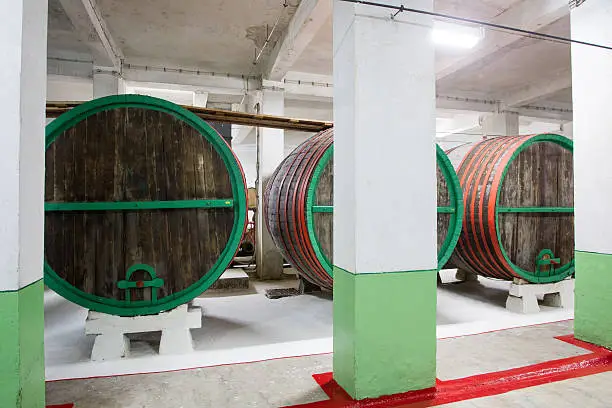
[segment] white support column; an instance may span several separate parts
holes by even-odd
[[[334,238],[334,378],[353,398],[362,399],[435,386],[437,240],[435,131],[436,101],[435,91],[434,46],[431,37],[432,17],[403,12],[391,20],[389,9],[334,1],[334,8]],[[433,0],[412,0],[409,6],[433,12]],[[403,1],[386,0],[382,2],[399,6]],[[419,313],[405,313],[416,309]]]
[[[2,188],[0,194],[0,327],[3,343],[0,347],[0,407],[44,407],[44,353],[43,286],[42,275],[44,254],[43,245],[44,203],[44,143],[47,41],[47,0],[12,0],[1,2],[0,11],[5,18],[0,27],[0,41],[3,54],[3,67],[0,73],[2,88],[0,95],[0,121],[3,125],[2,144],[0,151],[0,172],[2,176]]]
[[[494,113],[483,115],[481,118],[481,123],[483,136],[487,137],[504,136],[519,135],[519,115],[515,112],[503,111],[505,112]]]
[[[269,178],[284,158],[284,129],[260,128],[259,138],[257,142],[258,156],[258,181],[257,192],[258,198],[257,202],[256,229],[256,254],[257,274],[260,279],[280,279],[283,275],[283,257],[275,245],[265,225],[263,217],[263,193]],[[264,114],[284,116],[284,91],[263,90],[260,95],[260,112]]]
[[[111,68],[94,67],[93,78],[93,95],[94,99],[106,96],[124,94],[125,92],[125,83],[120,74]]]
[[[573,109],[574,137],[574,189],[576,266],[575,305],[575,337],[612,349],[612,297],[609,292],[612,288],[612,218],[609,213],[612,200],[612,161],[609,156],[612,149],[612,138],[609,133],[612,128],[612,116],[609,111],[609,103],[612,99],[612,52],[591,46],[572,44]],[[608,0],[588,0],[571,10],[571,34],[573,39],[612,47],[612,3]]]

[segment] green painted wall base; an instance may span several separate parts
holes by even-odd
[[[612,255],[576,251],[575,261],[576,265],[575,298],[575,314],[574,329],[576,338],[612,349],[612,302]]]
[[[436,368],[436,292],[437,270],[356,275],[334,266],[334,325],[333,330],[334,346],[333,363],[335,380],[356,400],[428,388],[435,386]]]
[[[44,343],[44,287],[42,279],[18,291],[6,292],[0,292],[0,407],[13,408],[44,408],[45,402]]]

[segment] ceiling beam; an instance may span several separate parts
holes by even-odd
[[[537,31],[553,23],[569,13],[568,0],[522,0],[514,6],[506,10],[491,21],[492,23],[520,28],[524,30]],[[487,30],[485,38],[478,47],[473,50],[469,55],[452,62],[437,72],[437,81],[442,80],[462,70],[467,69],[504,48],[509,47],[525,37],[514,33]]]
[[[124,57],[122,52],[113,38],[104,17],[95,0],[81,0],[88,17],[102,44],[110,61],[115,69],[120,70],[122,60]]]
[[[267,72],[267,77],[272,80],[281,80],[292,67],[297,60],[332,14],[332,0],[302,0],[299,5],[282,38],[277,43],[270,56]]]
[[[88,45],[94,58],[94,63],[98,65],[112,65],[116,70],[120,70],[123,56],[122,52],[113,39],[101,12],[95,0],[59,0],[61,5],[74,28],[81,41]]]
[[[562,90],[571,88],[572,80],[571,72],[569,69],[565,69],[547,77],[547,81],[536,84],[531,84],[517,90],[501,98],[502,102],[504,108],[512,108],[530,104],[544,99]]]

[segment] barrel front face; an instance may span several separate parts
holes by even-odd
[[[212,285],[230,263],[239,246],[246,220],[246,191],[241,168],[228,146],[213,129],[195,115],[167,101],[135,95],[123,95],[98,99],[84,104],[64,114],[47,127],[45,210],[45,280],[47,285],[69,300],[92,310],[126,316],[158,313],[190,301]]]
[[[333,131],[327,130],[316,135],[299,146],[283,161],[272,176],[266,189],[264,200],[264,215],[268,229],[273,239],[285,257],[296,269],[301,276],[322,288],[331,289],[333,284]],[[439,266],[444,265],[452,253],[460,234],[463,211],[462,193],[458,179],[450,162],[442,150],[437,146],[438,180],[438,256]]]
[[[514,272],[528,281],[541,282],[557,281],[564,278],[574,271],[573,161],[572,146],[569,140],[548,135],[542,135],[531,138],[520,146],[514,153],[504,172],[497,200],[497,216],[498,238],[505,257]],[[558,260],[550,266],[546,259]],[[540,259],[545,252],[545,259]]]
[[[536,283],[558,282],[574,272],[573,252],[574,246],[572,141],[561,136],[545,134],[533,136],[500,137],[475,144],[469,148],[459,166],[458,174],[464,191],[465,215],[463,230],[452,263],[458,267],[483,276],[508,280],[519,278]]]

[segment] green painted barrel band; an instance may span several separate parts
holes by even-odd
[[[129,316],[154,314],[177,307],[190,301],[210,287],[221,275],[232,260],[239,247],[246,224],[247,203],[245,182],[242,168],[228,145],[210,125],[193,113],[171,102],[157,98],[141,95],[114,95],[93,100],[76,106],[47,125],[45,143],[47,149],[67,130],[94,114],[105,111],[124,108],[138,108],[166,113],[188,124],[198,132],[210,143],[221,158],[229,174],[231,184],[233,200],[234,221],[228,242],[220,256],[207,274],[188,288],[160,299],[154,304],[147,302],[128,302],[98,296],[80,291],[59,276],[46,261],[44,267],[45,284],[65,298],[88,309],[114,315]]]
[[[210,200],[186,200],[164,201],[138,201],[116,202],[58,202],[60,203],[49,202],[45,203],[45,212],[94,211],[123,211],[146,210],[177,209],[225,208],[229,208],[233,207],[234,203],[233,199],[214,199]]]
[[[463,198],[463,194],[459,179],[450,160],[443,150],[436,144],[436,153],[437,165],[440,169],[446,182],[449,194],[450,205],[447,207],[438,207],[438,214],[450,214],[449,226],[446,238],[438,250],[438,270],[442,269],[450,258],[458,242],[461,233],[462,227],[464,209]]]
[[[317,213],[333,213],[333,206],[324,206],[314,205],[316,206],[312,206],[312,212]]]
[[[499,225],[499,214],[503,212],[498,207],[503,184],[508,171],[511,165],[521,152],[533,145],[537,143],[550,142],[556,144],[573,153],[573,141],[565,137],[554,134],[540,134],[529,139],[514,151],[502,173],[496,199],[496,207],[495,220],[497,235],[497,239],[503,256],[506,261],[517,274],[527,280],[534,283],[552,283],[557,282],[571,275],[575,270],[575,263],[574,258],[570,261],[556,270],[556,274],[552,276],[537,276],[534,272],[526,271],[511,261],[502,243]],[[573,207],[570,212],[570,207],[567,207],[567,213],[573,212]],[[541,212],[549,212],[547,211],[534,211],[534,213]],[[542,209],[547,207],[532,207]],[[507,211],[510,213],[518,211]],[[564,211],[557,211],[560,213],[566,212]],[[506,207],[501,207],[502,210]],[[553,213],[556,211],[549,211]]]
[[[498,213],[574,213],[574,207],[498,207],[497,210]]]
[[[454,214],[456,211],[456,209],[452,207],[437,207],[437,212],[440,214]]]
[[[314,205],[316,192],[320,179],[325,168],[333,156],[334,148],[332,143],[323,154],[316,166],[314,170],[312,178],[308,187],[306,198],[306,221],[308,233],[315,255],[325,271],[333,278],[333,264],[325,254],[322,249],[318,238],[314,228],[314,213],[333,213],[333,206],[318,206]]]

